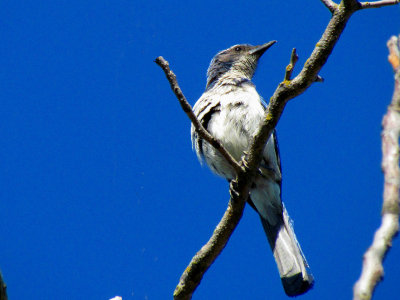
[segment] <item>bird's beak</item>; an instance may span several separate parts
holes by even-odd
[[[274,44],[278,41],[274,40],[272,41],[271,41],[262,45],[254,46],[254,48],[249,51],[250,54],[254,54],[258,56],[259,57],[261,57],[264,53],[267,50]]]

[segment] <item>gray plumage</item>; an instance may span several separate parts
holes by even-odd
[[[206,90],[196,103],[193,110],[199,120],[208,131],[223,144],[235,159],[239,161],[249,146],[264,116],[265,109],[254,85],[251,81],[257,66],[258,60],[267,49],[276,42],[272,41],[261,46],[237,45],[218,53],[212,60],[208,69]],[[280,160],[275,131],[264,147],[263,157],[258,174],[251,186],[248,202],[258,213],[276,261],[284,289],[287,295],[292,296],[300,295],[310,289],[313,284],[313,278],[305,258],[295,236],[291,221],[281,199],[281,171]],[[235,171],[220,154],[217,150],[199,137],[192,126],[191,131],[192,143],[200,162],[205,161],[212,171],[229,180],[235,179]]]

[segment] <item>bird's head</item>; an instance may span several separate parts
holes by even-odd
[[[235,45],[218,53],[212,60],[207,72],[207,88],[225,76],[230,79],[243,78],[251,79],[253,76],[256,69],[259,58],[263,55],[265,51],[271,47],[277,41],[272,41],[262,45],[254,46],[247,44]]]

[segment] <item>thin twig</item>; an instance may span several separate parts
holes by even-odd
[[[161,55],[154,60],[163,70],[170,84],[172,89],[179,101],[183,110],[187,114],[195,128],[200,137],[210,143],[213,147],[219,151],[228,162],[235,170],[238,173],[243,171],[242,167],[239,164],[232,156],[222,145],[219,141],[212,136],[202,125],[198,120],[192,110],[192,108],[186,99],[179,86],[177,81],[176,76],[170,69],[169,64]]]
[[[8,299],[6,289],[7,291],[7,287],[3,279],[3,277],[0,271],[0,300],[6,300]]]
[[[399,203],[400,174],[399,163],[400,110],[400,70],[398,64],[393,64],[390,59],[395,73],[395,88],[391,103],[388,108],[387,112],[382,121],[383,128],[382,133],[382,168],[384,175],[384,186],[382,216],[382,223],[375,233],[372,244],[363,256],[363,264],[361,276],[354,286],[354,293],[353,300],[370,300],[377,284],[383,276],[383,267],[382,263],[387,253],[391,246],[393,239],[399,230],[399,214],[400,210]],[[392,37],[388,42],[388,47],[391,56],[399,53],[399,45],[397,37]]]
[[[330,0],[321,0],[321,1],[331,12],[333,14],[337,8],[338,5],[334,2]]]
[[[361,2],[361,7],[362,9],[371,8],[376,8],[393,5],[400,3],[400,0],[381,0],[383,1],[369,2]]]
[[[291,80],[291,76],[296,63],[298,60],[298,56],[296,52],[296,48],[293,48],[289,65],[286,68],[285,76],[284,79],[285,81],[289,81]]]

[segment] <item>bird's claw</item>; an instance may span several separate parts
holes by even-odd
[[[239,196],[239,192],[237,191],[238,187],[237,181],[235,180],[231,180],[230,185],[230,194],[231,198],[237,198]]]

